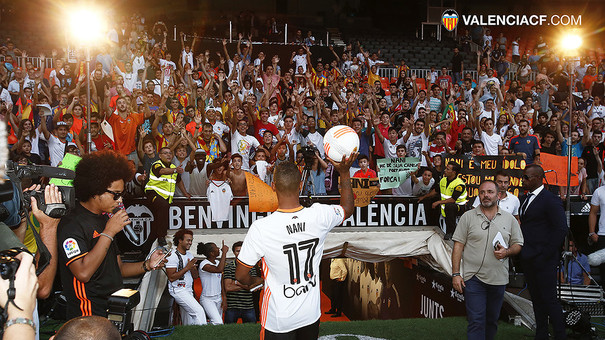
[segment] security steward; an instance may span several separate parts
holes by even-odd
[[[444,170],[444,176],[440,181],[438,187],[441,199],[432,204],[432,208],[434,209],[439,205],[441,208],[441,214],[444,216],[446,224],[446,233],[444,237],[445,240],[450,240],[455,230],[456,224],[456,217],[462,215],[465,210],[465,204],[468,202],[466,186],[464,180],[458,177],[461,170],[460,165],[454,162],[449,162]]]
[[[170,205],[172,203],[177,185],[182,192],[187,193],[187,198],[191,197],[185,188],[180,176],[185,171],[182,166],[177,167],[171,162],[173,158],[173,153],[171,149],[167,147],[160,148],[159,155],[160,159],[152,164],[149,176],[149,180],[145,187],[145,192],[155,216],[152,226],[152,231],[150,239],[152,241],[157,237],[160,245],[166,245],[166,240],[169,218],[168,214]]]

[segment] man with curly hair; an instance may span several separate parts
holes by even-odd
[[[112,151],[101,151],[85,155],[76,167],[76,174],[73,184],[77,201],[76,205],[68,215],[61,219],[58,227],[57,240],[59,251],[59,263],[61,279],[67,301],[67,319],[82,316],[97,315],[107,317],[107,300],[110,295],[123,287],[123,277],[136,276],[163,266],[161,251],[155,253],[146,261],[135,263],[123,263],[120,258],[119,251],[114,238],[130,221],[125,210],[122,209],[108,217],[121,202],[125,183],[131,180],[135,171],[125,157]]]

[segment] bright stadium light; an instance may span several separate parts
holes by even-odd
[[[86,45],[96,42],[103,38],[106,32],[106,24],[104,19],[100,10],[91,8],[81,8],[70,11],[69,16],[69,33],[80,43]]]
[[[86,49],[86,84],[87,106],[87,122],[91,122],[91,111],[90,78],[91,78],[90,63],[91,59],[90,54],[91,47],[95,45],[99,45],[104,42],[107,31],[106,21],[103,16],[104,12],[102,9],[93,7],[77,7],[68,10],[66,17],[68,18],[66,30],[68,30],[67,35],[74,39],[77,45]],[[87,128],[87,150],[90,152],[92,148],[91,130]]]
[[[573,33],[568,33],[561,38],[560,45],[561,49],[567,53],[574,53],[581,47],[582,43],[582,39],[580,35]]]

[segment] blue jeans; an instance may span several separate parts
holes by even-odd
[[[256,323],[256,317],[254,309],[237,309],[233,308],[231,309],[228,308],[225,313],[224,318],[224,324],[233,323],[237,323],[237,321],[240,317],[242,319],[242,323]]]
[[[465,282],[464,294],[468,321],[467,336],[469,340],[480,339],[490,340],[494,338],[497,331],[497,325],[502,305],[506,285],[492,285],[486,284],[481,281],[474,275],[472,278]]]
[[[597,178],[587,178],[586,180],[589,193],[583,193],[586,195],[591,195],[598,187],[598,183],[599,179]]]

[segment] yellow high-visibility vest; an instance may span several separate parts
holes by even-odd
[[[465,183],[462,179],[458,177],[456,178],[447,185],[447,178],[443,177],[440,182],[440,186],[441,200],[444,200],[452,197],[455,187],[459,185],[465,185]],[[468,202],[467,195],[467,191],[465,186],[464,190],[460,196],[456,199],[455,203],[458,205],[464,205]],[[441,214],[445,217],[445,205],[441,203]]]
[[[178,174],[176,171],[172,174],[166,175],[162,175],[158,177],[154,175],[153,171],[150,171],[149,176],[149,180],[145,187],[145,191],[149,191],[153,190],[160,196],[172,203],[176,187],[176,183]],[[152,170],[155,164],[160,164],[163,168],[167,168],[161,160],[158,160],[151,165]],[[170,169],[176,168],[175,164],[170,164]]]

